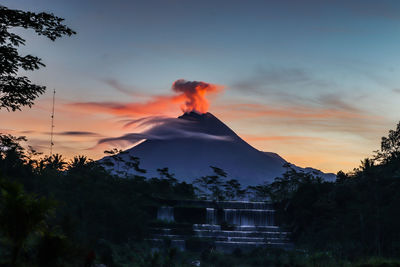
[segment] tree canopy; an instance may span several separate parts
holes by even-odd
[[[76,33],[74,31],[62,23],[64,19],[51,14],[42,12],[38,13],[9,9],[7,7],[0,5],[0,109],[5,109],[11,111],[19,110],[24,106],[32,106],[34,101],[37,97],[45,92],[46,86],[33,84],[28,77],[18,75],[18,71],[22,70],[29,71],[33,71],[45,66],[40,58],[32,55],[21,55],[18,50],[19,46],[25,45],[25,40],[13,30],[19,27],[34,30],[38,35],[42,35],[53,41],[65,35],[71,36]]]
[[[395,130],[389,130],[388,136],[386,137],[382,137],[381,142],[381,151],[377,153],[377,158],[386,161],[397,159],[400,157],[400,121],[397,125]]]

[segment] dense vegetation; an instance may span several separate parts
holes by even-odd
[[[0,134],[0,266],[90,266],[93,261],[104,263],[108,266],[197,266],[199,260],[203,266],[399,266],[400,240],[400,122],[396,129],[390,131],[388,136],[382,138],[381,148],[373,158],[363,160],[361,166],[350,173],[339,172],[335,182],[327,182],[310,174],[299,172],[287,165],[287,172],[270,184],[254,186],[245,189],[221,169],[211,166],[213,173],[195,180],[194,185],[180,182],[165,168],[159,169],[159,177],[145,177],[146,171],[140,168],[138,158],[132,157],[125,163],[117,150],[106,151],[113,160],[105,163],[112,166],[116,172],[110,173],[97,163],[80,155],[67,163],[61,155],[42,156],[30,148],[26,150],[21,144],[26,138]],[[144,240],[148,233],[147,227],[153,223],[154,209],[160,202],[199,198],[218,200],[245,198],[272,201],[276,207],[280,223],[290,229],[297,249],[292,251],[258,249],[246,254],[236,250],[232,255],[224,255],[206,248],[200,254],[189,252],[182,253],[169,248],[154,254]],[[13,31],[16,26],[31,30],[52,40],[76,33],[62,23],[63,19],[47,13],[38,13],[12,10],[0,5],[0,109],[15,111],[24,106],[31,106],[36,98],[45,91],[45,87],[33,84],[26,76],[19,76],[19,70],[32,71],[44,66],[40,58],[30,55],[19,55],[18,47],[25,44],[25,40]],[[180,207],[175,215],[181,222],[182,226],[190,224],[190,217],[203,216],[200,210],[194,214],[187,214],[188,209]],[[141,175],[131,175],[129,169],[133,169]]]
[[[391,130],[388,137],[382,137],[381,150],[376,152],[374,157],[363,160],[361,166],[350,173],[338,172],[336,182],[325,182],[320,179],[309,174],[299,173],[293,170],[288,171],[282,178],[277,178],[273,184],[266,186],[266,190],[278,208],[281,221],[291,228],[294,240],[299,246],[322,250],[328,250],[337,256],[352,259],[367,255],[386,256],[398,256],[400,252],[400,210],[400,122],[395,130]]]
[[[111,174],[100,165],[80,155],[67,163],[59,154],[43,157],[31,149],[25,149],[21,144],[26,138],[0,135],[0,256],[3,262],[15,265],[27,263],[38,266],[80,266],[91,254],[96,255],[97,260],[112,266],[119,266],[118,262],[135,262],[137,266],[172,266],[173,262],[182,264],[198,256],[203,262],[213,266],[219,261],[251,266],[284,263],[291,265],[290,261],[295,261],[299,264],[310,265],[312,261],[335,265],[345,265],[369,256],[392,258],[398,257],[400,250],[400,210],[400,122],[396,130],[389,131],[389,137],[383,137],[381,150],[376,152],[373,158],[363,160],[361,166],[350,173],[339,172],[335,182],[327,182],[309,173],[299,172],[287,165],[287,172],[272,183],[243,189],[221,169],[212,166],[212,174],[195,180],[195,185],[179,182],[167,168],[159,169],[159,177],[145,178],[146,171],[140,168],[138,158],[132,158],[130,162],[140,175],[131,175],[127,172]],[[292,238],[299,252],[255,251],[257,258],[238,252],[228,260],[220,253],[203,251],[202,255],[183,254],[170,250],[160,254],[151,254],[150,249],[143,240],[148,233],[147,228],[154,217],[154,207],[162,201],[202,198],[219,200],[240,198],[246,195],[251,199],[272,201],[276,206],[279,223],[293,231]],[[117,152],[107,152],[115,160],[107,164],[120,164]],[[185,207],[179,216],[185,224]],[[201,216],[200,210],[196,215]]]
[[[87,248],[94,249],[103,241],[119,244],[133,240],[142,240],[146,233],[146,228],[149,215],[148,205],[157,205],[157,199],[194,198],[194,189],[192,185],[178,182],[169,174],[167,169],[160,169],[160,178],[146,179],[140,176],[132,176],[127,179],[111,175],[96,163],[82,156],[76,157],[68,163],[59,155],[34,159],[39,156],[33,151],[28,152],[18,143],[24,139],[2,134],[0,138],[0,185],[1,189],[0,216],[1,220],[0,227],[3,239],[1,252],[4,259],[9,252],[11,257],[15,262],[25,244],[32,244],[36,251],[25,251],[30,253],[21,256],[30,262],[37,260],[30,257],[40,257],[40,247],[48,247],[55,250],[55,245],[39,244],[43,242],[58,242],[60,251],[54,251],[57,257],[63,255],[72,260],[68,253],[86,253]],[[84,255],[77,255],[78,259],[84,258]],[[43,252],[43,257],[50,255]],[[66,244],[67,241],[74,241],[70,244]],[[7,246],[11,251],[3,249]],[[65,249],[72,250],[67,253]],[[27,222],[32,217],[32,222]]]

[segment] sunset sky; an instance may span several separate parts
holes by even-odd
[[[33,107],[14,112],[0,111],[0,132],[27,136],[30,145],[45,153],[49,153],[49,138],[52,89],[56,88],[55,126],[54,151],[69,157],[82,153],[98,160],[111,145],[97,145],[98,140],[137,131],[134,127],[124,127],[125,121],[151,116],[167,116],[176,117],[182,114],[179,94],[170,88],[175,80],[202,81],[215,85],[217,89],[208,94],[209,111],[225,123],[241,137],[259,150],[276,152],[289,161],[303,167],[311,166],[327,172],[348,171],[358,166],[361,159],[372,155],[372,151],[379,149],[381,137],[395,127],[400,118],[400,1],[352,0],[341,1],[305,0],[248,1],[238,0],[219,1],[169,0],[152,1],[92,0],[3,0],[2,4],[9,8],[51,12],[66,19],[65,23],[76,31],[77,35],[52,42],[29,31],[18,30],[28,41],[19,51],[41,57],[46,66],[39,71],[24,73],[36,83],[47,86],[47,92],[38,99]]]

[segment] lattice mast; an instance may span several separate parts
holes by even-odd
[[[52,105],[51,122],[50,140],[50,156],[51,156],[53,151],[53,147],[54,143],[53,144],[54,127],[55,127],[54,122],[54,118],[55,102],[55,94],[56,92],[54,88],[53,90],[53,94]]]

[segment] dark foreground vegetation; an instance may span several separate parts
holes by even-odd
[[[295,171],[288,164],[286,173],[269,185],[261,185],[244,189],[236,181],[230,180],[221,169],[213,167],[211,175],[198,179],[195,185],[177,181],[167,168],[159,169],[159,177],[145,178],[146,172],[140,168],[138,159],[133,158],[130,166],[143,175],[111,174],[100,165],[80,155],[67,163],[60,155],[42,156],[31,149],[25,149],[21,144],[25,139],[1,134],[0,142],[0,263],[6,266],[84,266],[85,261],[103,263],[109,266],[189,266],[199,261],[206,266],[400,266],[400,261],[396,260],[400,254],[400,124],[383,139],[381,150],[375,153],[374,158],[363,160],[361,166],[350,173],[339,172],[335,182],[327,182],[310,174]],[[178,252],[172,248],[154,253],[144,240],[148,235],[148,226],[154,223],[154,209],[163,201],[203,198],[218,200],[246,197],[250,199],[272,201],[276,207],[279,224],[290,229],[296,249],[292,251],[261,249],[248,253],[236,251],[231,255],[223,255],[208,248],[200,252]],[[186,219],[184,212],[180,216],[184,224]],[[118,165],[118,154],[112,153],[115,157]]]
[[[167,168],[159,169],[159,177],[145,177],[146,172],[139,167],[139,159],[133,158],[128,162],[122,162],[115,150],[109,152],[117,164],[134,169],[142,175],[132,175],[117,166],[117,173],[110,174],[102,166],[80,155],[67,163],[60,155],[42,156],[30,149],[26,149],[21,145],[25,138],[0,134],[0,266],[92,266],[96,263],[102,263],[108,266],[322,266],[400,266],[400,124],[386,137],[382,138],[382,146],[373,158],[363,160],[361,166],[350,173],[339,172],[335,182],[325,182],[311,174],[296,171],[287,165],[287,172],[270,185],[261,185],[243,189],[237,181],[231,178],[221,169],[213,166],[211,175],[198,178],[193,185],[177,181]],[[160,206],[160,201],[172,201],[197,198],[207,198],[215,200],[245,198],[272,201],[276,208],[280,224],[290,230],[296,249],[289,251],[270,249],[258,249],[248,253],[237,250],[231,255],[223,255],[211,249],[205,249],[200,252],[179,252],[167,246],[164,250],[153,252],[145,240],[148,235],[148,226],[154,223],[154,207]],[[0,5],[0,109],[14,111],[26,106],[32,106],[35,99],[45,91],[45,87],[34,84],[25,76],[20,76],[20,70],[32,71],[44,66],[40,58],[30,55],[20,55],[18,49],[26,41],[11,29],[18,27],[29,29],[52,40],[66,35],[70,36],[76,33],[62,23],[63,19],[47,13],[38,13],[12,10]],[[183,212],[176,218],[181,218],[184,224],[191,218]]]

